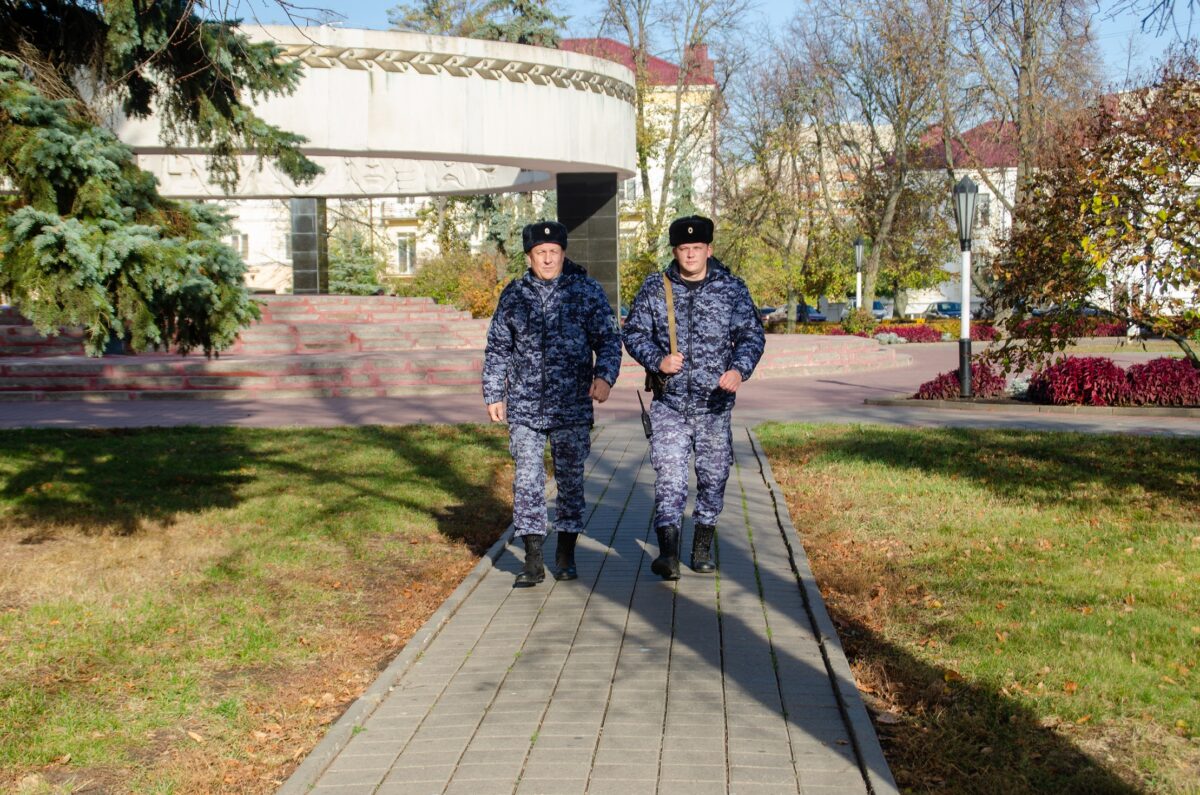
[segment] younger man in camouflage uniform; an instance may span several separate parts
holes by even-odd
[[[672,286],[678,353],[671,354],[663,272],[647,277],[633,303],[624,326],[624,347],[651,373],[666,377],[665,386],[651,404],[651,458],[656,472],[654,521],[660,553],[652,564],[652,571],[668,581],[678,579],[681,524],[687,497],[688,469],[693,453],[697,484],[691,566],[695,572],[715,572],[710,550],[732,461],[731,413],[739,385],[751,376],[764,350],[765,338],[762,324],[745,284],[712,256],[713,222],[698,215],[674,220],[668,233],[675,258],[664,274]]]
[[[510,450],[515,463],[513,524],[527,551],[523,570],[516,576],[516,587],[532,586],[545,580],[542,547],[547,531],[545,448],[550,443],[558,492],[556,510],[557,541],[555,579],[576,579],[574,550],[579,531],[583,530],[584,496],[583,481],[585,461],[590,451],[590,429],[593,422],[592,400],[604,403],[620,369],[621,349],[619,329],[602,287],[566,256],[567,230],[560,222],[542,221],[524,227],[522,240],[530,270],[504,288],[488,331],[483,374],[483,394],[491,421],[509,424]]]

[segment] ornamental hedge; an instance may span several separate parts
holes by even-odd
[[[1180,406],[1200,406],[1200,371],[1186,359],[1166,357],[1161,357],[1145,363],[1130,366],[1126,372],[1130,388],[1130,402],[1135,405]]]
[[[984,363],[973,363],[971,370],[971,389],[974,397],[985,398],[995,397],[1004,394],[1006,387],[1005,377],[991,366]],[[957,369],[940,374],[933,379],[921,385],[914,397],[918,399],[935,400],[958,399],[961,394],[959,373]]]
[[[1200,406],[1200,371],[1185,358],[1162,357],[1124,369],[1106,357],[1066,357],[1034,374],[1030,382],[1029,399],[1034,402],[1061,405],[1117,406],[1122,405],[1155,406]]]
[[[1066,357],[1034,373],[1030,381],[1028,395],[1031,402],[1054,405],[1073,405],[1112,406],[1129,404],[1131,397],[1131,389],[1124,370],[1111,359],[1104,357]]]
[[[1184,358],[1162,357],[1123,369],[1111,359],[1104,357],[1065,357],[1035,372],[1030,380],[1026,398],[1033,403],[1056,405],[1119,406],[1200,406],[1200,370]],[[960,397],[958,370],[952,370],[922,384],[914,397],[921,399],[956,399]],[[975,397],[994,397],[1005,393],[1005,378],[985,363],[972,366],[972,388]]]
[[[942,332],[936,328],[921,324],[901,325],[878,325],[873,331],[872,336],[887,333],[892,333],[902,338],[907,342],[912,343],[941,342]]]

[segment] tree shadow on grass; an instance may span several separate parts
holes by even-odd
[[[240,469],[250,452],[241,438],[222,429],[181,428],[169,430],[24,430],[7,432],[0,444],[0,499],[8,504],[8,517],[1,522],[24,543],[39,543],[53,536],[53,526],[70,525],[88,534],[111,532],[121,536],[135,534],[147,521],[171,525],[179,515],[235,505],[238,489],[250,479]]]
[[[512,514],[506,495],[510,466],[505,435],[483,426],[425,426],[401,428],[373,427],[297,430],[232,429],[223,427],[81,431],[19,431],[6,434],[0,449],[0,507],[8,513],[0,522],[23,543],[37,543],[52,538],[55,526],[71,526],[89,534],[133,535],[148,524],[172,525],[183,516],[232,508],[255,499],[265,506],[261,521],[284,533],[318,532],[358,551],[366,535],[385,534],[428,515],[446,540],[463,543],[477,554],[488,548],[506,527]]]
[[[805,439],[806,453],[838,459],[954,477],[988,490],[1001,497],[1028,500],[1044,505],[1105,506],[1126,504],[1140,492],[1152,502],[1165,498],[1172,503],[1200,507],[1200,440],[1028,431],[931,428],[917,430],[861,426],[849,432]]]
[[[1042,724],[1036,713],[1016,701],[981,684],[964,681],[956,672],[921,661],[832,605],[830,611],[847,654],[859,667],[859,678],[902,716],[899,723],[875,723],[880,740],[897,783],[906,791],[992,795],[996,793],[1052,793],[1088,795],[1133,795],[1142,791],[1076,747],[1069,738]]]

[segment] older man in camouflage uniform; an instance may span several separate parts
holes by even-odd
[[[666,379],[651,405],[651,459],[656,472],[654,521],[660,555],[652,562],[652,571],[668,581],[678,579],[682,519],[687,497],[689,463],[693,456],[697,482],[691,564],[692,570],[704,573],[716,571],[710,553],[732,460],[731,414],[737,389],[752,374],[764,350],[765,336],[762,324],[745,284],[712,256],[713,222],[705,217],[691,216],[674,220],[668,232],[675,259],[665,271],[665,278],[671,282],[678,352],[671,352],[664,273],[654,273],[643,282],[624,325],[624,347],[651,375]]]
[[[557,485],[556,523],[557,537],[555,579],[566,580],[577,578],[574,554],[578,534],[583,531],[585,462],[590,450],[590,429],[593,422],[592,400],[604,403],[620,369],[621,349],[619,329],[602,287],[581,267],[565,257],[567,230],[560,222],[542,221],[524,227],[522,240],[530,270],[504,288],[488,331],[483,374],[483,395],[492,422],[508,422],[515,473],[513,489],[515,535],[522,540],[526,553],[524,568],[516,577],[516,587],[532,586],[545,580],[542,547],[547,531],[545,448],[549,440]]]

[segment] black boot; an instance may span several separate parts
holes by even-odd
[[[680,579],[679,548],[681,531],[678,526],[664,526],[656,528],[660,554],[651,564],[651,571],[666,580],[676,580]]]
[[[557,532],[556,556],[554,578],[559,581],[574,580],[578,577],[575,563],[574,554],[578,533],[562,532]]]
[[[713,573],[716,568],[711,558],[711,547],[716,528],[712,525],[696,524],[694,528],[691,556],[691,568],[698,573]]]
[[[544,539],[542,535],[532,534],[521,536],[526,551],[524,568],[515,578],[514,587],[530,587],[542,582],[545,577],[545,573],[542,550]]]

